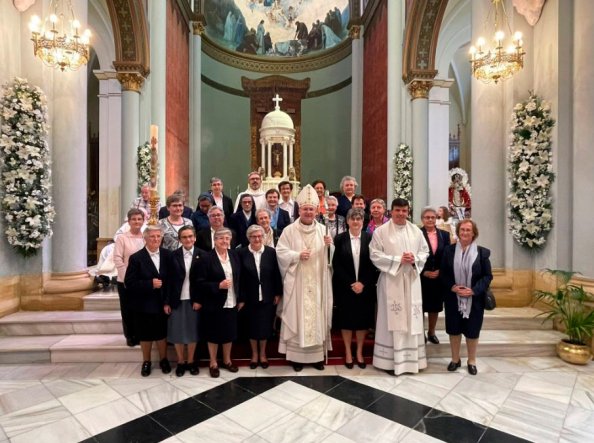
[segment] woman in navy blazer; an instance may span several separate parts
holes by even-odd
[[[369,328],[373,327],[375,322],[376,286],[378,275],[377,270],[370,259],[369,251],[370,235],[363,230],[364,212],[361,208],[353,208],[348,211],[347,216],[348,231],[337,235],[334,240],[335,248],[332,264],[333,268],[333,274],[332,278],[334,299],[336,308],[335,327],[340,328],[345,346],[345,366],[349,369],[353,369],[353,359],[351,350],[353,330],[355,331],[356,341],[356,353],[357,365],[362,369],[366,367],[362,354],[364,341]],[[358,270],[355,269],[355,260],[358,251]]]
[[[445,313],[446,331],[449,335],[452,354],[452,360],[447,367],[448,371],[454,371],[461,366],[460,353],[461,337],[463,333],[466,339],[468,358],[467,364],[470,375],[477,375],[476,360],[477,347],[484,314],[484,304],[485,294],[493,278],[489,259],[490,251],[486,248],[477,245],[478,229],[475,223],[469,219],[464,219],[456,226],[456,233],[459,240],[457,244],[448,246],[445,251],[441,265],[440,276],[447,291],[445,299]]]
[[[218,345],[222,343],[223,355],[223,362],[222,367],[232,372],[237,372],[238,368],[233,363],[231,359],[232,342],[237,338],[237,315],[240,290],[240,263],[237,251],[229,249],[231,238],[231,231],[227,228],[221,228],[214,233],[215,248],[205,254],[198,267],[196,275],[197,293],[197,300],[202,310],[201,319],[203,334],[207,342],[210,360],[209,369],[211,377],[219,377],[219,371],[217,360]]]
[[[248,331],[252,353],[250,368],[255,369],[259,363],[265,370],[269,365],[266,355],[266,347],[267,341],[272,335],[276,309],[283,292],[282,280],[274,248],[263,245],[264,229],[258,225],[251,225],[247,231],[247,236],[250,243],[248,247],[240,248],[239,253],[241,262],[240,297],[240,305],[245,304],[244,312],[247,317]]]
[[[445,248],[450,245],[450,238],[449,233],[440,229],[436,228],[437,211],[431,207],[425,207],[421,213],[421,218],[423,225],[421,230],[429,248],[429,254],[421,274],[421,278],[423,309],[428,315],[428,331],[426,341],[439,345],[439,340],[435,334],[435,330],[438,318],[438,314],[443,310],[443,306],[445,291],[443,284],[439,276],[441,262]]]
[[[153,340],[157,344],[162,372],[166,374],[170,372],[171,368],[166,355],[167,318],[164,312],[163,304],[168,276],[168,266],[170,262],[170,251],[160,246],[162,239],[162,231],[160,226],[147,226],[143,235],[146,243],[146,247],[131,255],[129,261],[125,276],[125,285],[130,296],[130,305],[134,313],[134,329],[141,346],[144,361],[141,370],[141,376],[148,376],[151,372],[151,351]]]
[[[194,282],[199,260],[206,252],[194,246],[196,238],[194,228],[190,226],[184,226],[179,230],[178,235],[182,246],[171,253],[171,262],[169,268],[169,278],[164,303],[165,313],[169,315],[168,324],[168,341],[174,344],[177,356],[176,376],[182,377],[187,369],[193,375],[197,375],[199,371],[198,363],[195,359],[196,344],[199,338],[199,312],[200,306],[197,299],[197,288]],[[187,357],[184,356],[184,349],[187,345]]]

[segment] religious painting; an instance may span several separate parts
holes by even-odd
[[[211,41],[229,50],[241,53],[266,57],[296,57],[310,55],[336,47],[343,41],[348,38],[349,0],[204,0],[204,11],[207,25],[206,34]]]

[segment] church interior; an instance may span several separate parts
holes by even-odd
[[[594,1],[582,0],[0,0],[0,173],[0,442],[68,441],[222,441],[237,442],[326,441],[587,442],[594,436],[594,376],[592,330],[587,332],[585,364],[570,364],[557,356],[564,325],[540,315],[548,306],[535,298],[535,291],[554,291],[558,282],[543,270],[575,271],[569,283],[590,293],[580,306],[586,313],[594,310],[594,236],[586,223],[593,218],[594,138],[594,64]],[[418,374],[391,376],[372,367],[348,369],[336,351],[322,373],[308,367],[298,374],[280,358],[268,368],[251,370],[238,354],[239,372],[209,378],[207,368],[195,376],[156,373],[140,378],[141,350],[125,345],[117,291],[97,285],[94,274],[100,254],[122,224],[141,187],[142,148],[155,161],[147,180],[161,203],[180,189],[192,210],[213,176],[222,178],[224,193],[234,200],[245,189],[250,171],[261,171],[264,186],[275,187],[283,179],[302,187],[321,178],[330,193],[340,192],[341,177],[354,176],[365,199],[408,197],[412,204],[411,221],[420,224],[422,208],[446,206],[477,222],[480,245],[490,249],[496,309],[486,312],[478,350],[479,375],[446,371],[450,352],[442,314],[436,328],[441,344],[426,344],[429,367]],[[9,178],[20,174],[9,154],[11,99],[27,82],[42,102],[31,126],[41,126],[45,154],[28,158],[24,171],[38,164],[42,190],[30,196],[40,224],[29,247],[13,243],[19,236],[18,216],[11,213]],[[52,32],[40,32],[36,16],[47,26],[57,6],[73,14],[87,32],[75,41],[89,43],[80,66],[61,65],[36,46]],[[500,47],[481,59],[500,26],[513,44],[502,56]],[[520,125],[528,125],[524,151],[541,158],[529,164],[514,156],[522,143]],[[462,176],[466,198],[455,187]],[[36,206],[33,196],[51,195]],[[549,126],[538,133],[544,114]],[[372,345],[366,343],[366,357],[371,358]]]

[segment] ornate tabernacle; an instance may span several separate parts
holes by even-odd
[[[260,130],[260,142],[261,150],[259,170],[263,172],[263,181],[262,185],[265,190],[273,188],[277,188],[278,183],[283,180],[289,180],[293,185],[293,195],[296,196],[299,191],[299,182],[296,177],[295,170],[294,156],[295,152],[295,129],[291,117],[280,109],[280,104],[283,100],[278,94],[271,100],[275,102],[275,109],[264,117]]]

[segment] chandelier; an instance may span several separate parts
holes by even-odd
[[[477,79],[487,83],[493,82],[497,84],[499,80],[504,80],[509,78],[522,69],[525,52],[523,48],[522,35],[520,32],[512,33],[508,18],[505,9],[504,0],[492,0],[492,6],[485,21],[485,29],[487,26],[492,13],[494,16],[494,48],[487,47],[485,38],[481,37],[477,40],[476,46],[472,46],[469,51],[472,70],[472,75]],[[510,44],[504,50],[504,42],[505,38],[504,25],[506,26],[511,37]]]
[[[32,34],[31,38],[34,46],[34,55],[38,57],[47,65],[54,68],[58,68],[62,71],[69,70],[76,70],[81,66],[87,63],[89,59],[89,43],[91,34],[88,29],[79,35],[80,22],[76,18],[70,1],[50,0],[50,14],[43,21],[36,15],[32,16],[29,24],[29,28]]]

